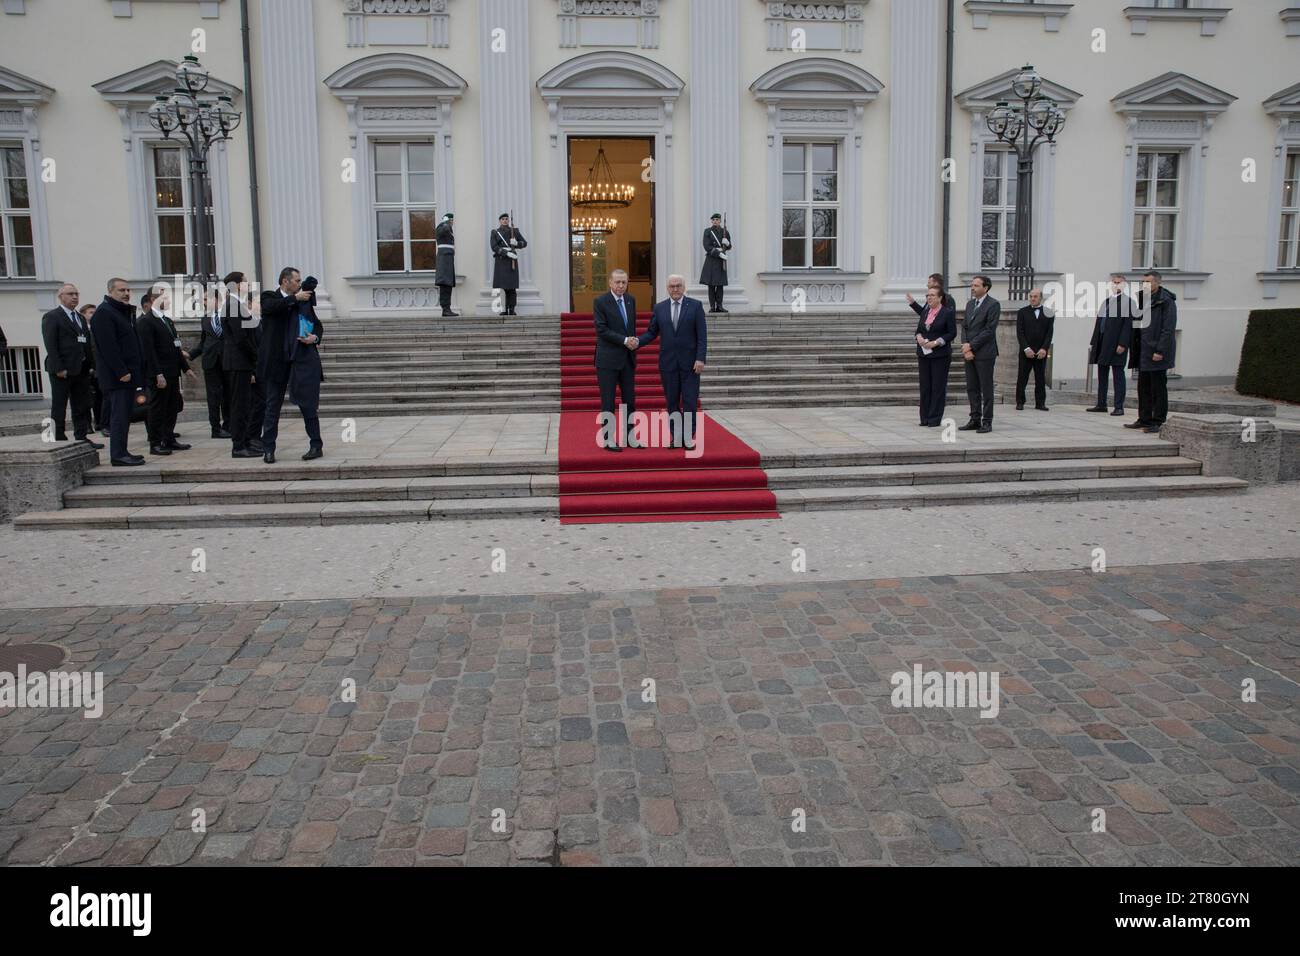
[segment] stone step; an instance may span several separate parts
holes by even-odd
[[[63,497],[66,508],[125,508],[402,500],[427,501],[448,499],[555,496],[559,494],[559,476],[518,474],[437,477],[353,478],[304,480],[177,482],[145,484],[94,484],[67,491]],[[1200,475],[1200,462],[1169,456],[1121,459],[1067,459],[1063,460],[815,467],[768,470],[769,488],[776,490],[834,487],[876,487],[981,482],[1030,481]]]
[[[557,413],[561,410],[559,399],[529,398],[506,398],[501,400],[447,401],[440,404],[416,403],[340,403],[335,399],[321,404],[322,414],[351,418],[400,417],[457,414],[480,415]],[[748,396],[728,396],[716,401],[711,399],[710,407],[717,411],[770,408],[776,406],[787,408],[830,407],[880,407],[916,404],[916,390],[915,386],[904,391],[885,391],[871,395],[846,392],[838,395],[776,395],[766,392]],[[956,385],[951,385],[950,396],[960,396]],[[959,422],[965,416],[961,413],[954,413]],[[951,397],[950,404],[957,400]]]
[[[450,498],[439,500],[407,500],[165,506],[161,507],[76,508],[53,512],[33,512],[17,517],[14,527],[27,530],[193,529],[207,527],[328,526],[342,524],[377,524],[457,519],[558,518],[558,497],[528,497]],[[782,512],[943,506],[961,502],[964,506],[994,503],[1102,500],[1127,502],[1157,497],[1211,495],[1242,492],[1250,485],[1241,479],[1175,475],[1155,477],[1127,477],[861,487],[817,487],[775,491],[778,507]]]
[[[490,393],[507,400],[513,397],[528,398],[560,397],[561,387],[558,381],[524,381],[504,383],[493,382],[443,382],[439,388],[415,388],[400,385],[389,387],[367,387],[353,386],[348,390],[335,389],[328,381],[322,385],[322,394],[328,394],[333,403],[358,402],[389,396],[394,403],[413,403],[436,404],[439,400],[460,401],[468,391],[478,394]],[[808,377],[806,381],[798,382],[801,398],[840,398],[851,394],[865,398],[886,393],[897,396],[905,387],[913,397],[916,391],[916,382],[872,382],[824,383],[824,379]],[[718,404],[729,398],[765,396],[772,407],[781,407],[785,400],[783,382],[764,377],[754,381],[712,383],[706,386],[710,404]],[[656,376],[639,379],[643,385],[658,385]],[[957,391],[957,383],[949,380],[950,393]]]
[[[268,467],[259,460],[223,460],[219,464],[189,465],[179,459],[158,463],[156,458],[139,468],[121,469],[102,464],[85,472],[85,486],[192,484],[220,482],[363,480],[535,475],[555,475],[559,469],[555,455],[503,457],[391,456],[384,459],[349,459],[342,453],[308,463],[286,459]],[[1064,442],[1052,444],[938,445],[921,449],[911,446],[855,450],[764,454],[761,467],[768,469],[852,468],[993,462],[1095,461],[1099,464],[1147,459],[1173,460],[1179,457],[1178,445],[1156,439],[1123,444],[1085,444]]]
[[[557,376],[561,372],[553,358],[508,362],[490,359],[462,359],[431,362],[388,360],[382,362],[346,363],[324,362],[326,374],[335,378],[371,375],[414,377],[424,378],[445,374],[461,376],[501,376],[509,374],[534,374],[541,372]],[[820,374],[833,373],[867,374],[891,372],[917,374],[917,359],[884,355],[873,358],[812,361],[802,355],[784,362],[773,356],[728,355],[723,358],[710,355],[709,368],[718,373],[740,370],[751,372],[779,372]],[[595,374],[594,364],[588,361],[583,363],[566,363],[574,372]]]
[[[321,386],[322,394],[337,395],[345,393],[377,398],[390,395],[402,396],[412,400],[421,400],[429,395],[450,390],[457,394],[476,391],[489,391],[518,394],[530,391],[552,394],[562,387],[559,376],[515,377],[503,382],[499,377],[470,376],[346,378],[335,379],[327,377]],[[864,380],[864,375],[829,371],[821,374],[799,373],[754,375],[741,370],[720,370],[708,376],[707,393],[712,397],[733,392],[744,394],[750,389],[765,388],[771,391],[790,388],[840,389],[847,390],[916,387],[916,376],[903,373],[874,374]],[[598,381],[594,372],[563,387],[570,390],[595,389]],[[639,377],[638,381],[658,384],[657,369],[654,377]],[[950,389],[957,386],[950,380]]]

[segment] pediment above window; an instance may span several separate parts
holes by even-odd
[[[839,103],[863,106],[875,100],[884,89],[884,84],[868,72],[847,62],[826,58],[801,58],[780,65],[762,75],[749,88],[758,101],[772,105],[794,105],[812,103]]]
[[[178,86],[175,73],[179,64],[172,60],[159,60],[147,65],[93,85],[94,89],[113,105],[121,107],[133,104],[151,104],[157,95],[171,95]],[[211,75],[203,97],[230,96],[233,100],[241,95],[242,91],[234,85]]]
[[[1116,95],[1111,101],[1118,112],[1131,116],[1170,114],[1186,114],[1208,118],[1226,110],[1237,98],[1232,95],[1182,73],[1168,72]]]
[[[0,108],[33,108],[48,101],[55,93],[54,89],[31,78],[0,66]]]
[[[1263,102],[1264,110],[1271,115],[1285,115],[1292,118],[1300,118],[1300,82],[1276,93]]]
[[[467,82],[454,71],[431,59],[413,54],[393,53],[372,55],[352,62],[325,79],[324,83],[336,97],[348,102],[363,101],[423,99],[452,100],[461,98],[468,88]]]
[[[1015,102],[1019,99],[1013,89],[1014,81],[1021,71],[1019,67],[993,77],[958,94],[955,98],[959,106],[971,112],[983,112],[992,108],[999,102]],[[1039,95],[1051,99],[1063,110],[1067,111],[1077,103],[1082,94],[1044,77]]]
[[[669,69],[644,56],[625,52],[607,51],[580,55],[557,66],[538,80],[537,87],[544,99],[557,99],[569,96],[590,96],[596,93],[603,97],[621,98],[650,96],[676,99],[685,88],[685,82]]]

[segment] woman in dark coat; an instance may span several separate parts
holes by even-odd
[[[944,294],[941,288],[932,285],[926,293],[926,303],[923,307],[909,294],[906,299],[919,318],[916,334],[920,389],[920,426],[925,427],[938,427],[942,424],[948,388],[948,382],[952,361],[951,345],[957,334],[955,309],[943,303]]]

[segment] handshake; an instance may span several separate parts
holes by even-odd
[[[625,347],[632,351],[636,351],[639,347],[639,339],[635,337],[629,337],[624,340]]]

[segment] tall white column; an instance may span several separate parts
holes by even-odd
[[[480,99],[484,170],[484,215],[492,218],[484,224],[488,230],[495,228],[499,214],[513,210],[517,225],[531,245],[519,258],[520,281],[517,308],[521,314],[540,314],[546,309],[534,278],[534,259],[545,237],[535,216],[533,171],[534,161],[531,122],[534,91],[530,77],[529,36],[529,0],[480,0],[480,38],[479,61],[481,65]],[[486,264],[485,283],[476,306],[477,314],[492,314],[493,308],[491,283],[495,264],[487,245],[480,252]],[[567,290],[551,290],[553,313],[567,308],[567,302],[558,301],[567,294]],[[549,250],[567,261],[568,248]]]
[[[945,21],[943,0],[908,0],[889,5],[891,42],[889,178],[888,187],[887,279],[879,305],[887,309],[905,305],[904,294],[924,292],[926,277],[940,269],[941,191]]]
[[[313,0],[265,0],[261,4],[261,88],[266,91],[260,103],[268,163],[264,197],[269,214],[271,263],[264,277],[268,286],[274,283],[280,269],[290,265],[322,281],[317,291],[318,311],[324,316],[334,312],[326,288],[332,278],[325,275],[320,164],[321,143],[317,110],[318,77],[316,64]]]
[[[742,228],[744,216],[740,198],[741,170],[740,132],[741,92],[746,85],[740,74],[740,0],[711,0],[690,3],[691,61],[690,87],[692,184],[692,221],[688,230],[692,252],[688,285],[697,286],[705,258],[701,238],[713,212],[726,213],[735,248],[728,261],[728,286],[724,301],[725,306],[747,307],[743,283],[742,263],[762,261],[763,249],[758,242],[748,242]]]

